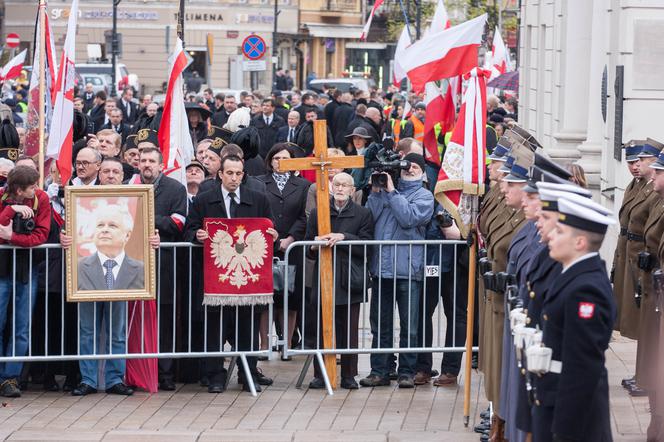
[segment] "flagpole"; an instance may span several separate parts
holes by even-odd
[[[472,197],[472,222],[469,227],[469,233],[468,240],[470,244],[469,257],[468,291],[467,296],[467,313],[466,336],[464,391],[464,426],[468,427],[469,423],[470,409],[471,386],[472,366],[472,353],[474,320],[475,294],[476,272],[477,238],[475,236],[475,222],[478,211],[479,197],[476,195]]]
[[[45,77],[45,54],[46,48],[45,25],[45,20],[46,0],[39,0],[39,50],[40,48],[39,60],[39,144],[38,167],[39,165],[39,187],[43,189],[45,173],[45,157],[44,153],[45,145],[45,96],[46,92]]]

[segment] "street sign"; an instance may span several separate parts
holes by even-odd
[[[241,46],[243,55],[250,60],[259,60],[266,54],[267,46],[264,39],[257,35],[250,35],[244,39]]]
[[[14,33],[8,33],[6,37],[6,43],[7,47],[11,48],[15,48],[19,46],[20,42],[20,37],[18,34]]]
[[[264,71],[267,69],[266,66],[266,61],[264,60],[243,60],[242,65],[242,69],[245,71]]]

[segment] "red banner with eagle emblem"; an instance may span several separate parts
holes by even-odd
[[[272,236],[267,233],[267,229],[273,227],[271,220],[264,218],[204,218],[204,228],[208,234],[208,238],[204,243],[204,296],[203,305],[220,306],[237,306],[273,303],[273,274],[272,270],[273,248]]]

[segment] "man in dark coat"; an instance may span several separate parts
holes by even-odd
[[[337,107],[334,112],[333,121],[334,121],[333,125],[334,129],[333,133],[335,145],[337,147],[342,147],[346,145],[345,137],[348,133],[347,130],[348,125],[355,115],[355,110],[351,104],[352,98],[352,94],[349,92],[344,92],[341,96]]]
[[[134,123],[138,118],[139,111],[138,109],[138,105],[132,101],[133,99],[133,89],[130,87],[126,87],[123,91],[121,98],[117,102],[117,107],[122,111],[123,117],[123,121],[130,125]]]
[[[199,195],[194,201],[187,222],[184,239],[196,243],[201,243],[207,239],[207,232],[203,228],[203,218],[273,218],[267,198],[262,194],[240,185],[244,174],[242,161],[238,156],[228,155],[222,161],[220,172],[221,185],[212,190]],[[258,326],[257,315],[252,313],[255,309],[251,306],[229,307],[219,307],[207,306],[207,351],[216,351],[223,347],[225,341],[233,343],[238,351],[258,349]],[[206,366],[209,383],[208,390],[211,394],[223,392],[227,374],[223,366],[224,358],[207,358]],[[247,362],[254,379],[256,390],[261,391],[260,384],[269,385],[273,382],[257,370],[255,357],[248,357]],[[278,236],[274,229],[267,229],[275,240]],[[224,330],[219,329],[222,310]],[[250,390],[247,383],[243,382],[244,391]],[[237,337],[234,331],[237,327]],[[254,335],[250,335],[253,329]]]
[[[237,109],[237,105],[236,100],[234,95],[230,94],[225,96],[223,102],[223,106],[219,109],[211,116],[212,125],[222,128],[226,123],[231,113]]]
[[[326,119],[328,126],[334,135],[336,129],[335,124],[334,115],[336,110],[340,105],[340,101],[342,94],[341,90],[336,89],[331,95],[331,100],[325,106],[323,110],[324,118]]]
[[[359,317],[360,307],[366,296],[365,288],[368,287],[368,279],[364,266],[364,247],[337,246],[334,252],[336,269],[334,286],[335,324],[337,348],[358,348]],[[305,240],[327,240],[327,246],[334,247],[338,241],[349,240],[358,240],[365,241],[374,239],[373,220],[370,210],[354,203],[351,198],[355,191],[352,177],[345,173],[339,173],[332,179],[333,196],[330,202],[330,210],[331,234],[318,236],[317,209],[313,209],[308,219]],[[345,354],[341,356],[341,388],[357,389],[358,385],[354,378],[357,374],[357,355]],[[319,307],[318,297],[313,294],[307,305],[306,319],[314,324],[307,326],[307,330],[316,330]],[[320,366],[316,362],[314,378],[309,384],[309,388],[325,388]],[[314,285],[311,294],[318,293],[317,270],[314,270]],[[319,256],[316,248],[312,248],[307,252],[311,258],[315,259]],[[347,274],[350,267],[350,276]]]
[[[608,347],[617,313],[605,264],[598,255],[608,225],[614,221],[607,216],[610,211],[586,198],[567,194],[557,200],[559,215],[557,226],[549,236],[550,257],[562,264],[562,274],[556,279],[542,308],[542,345],[552,350],[551,360],[548,366],[539,371],[533,415],[533,440],[541,441],[560,440],[585,440],[612,441],[609,408],[607,371],[605,365],[605,352]],[[527,369],[532,371],[543,367],[535,367],[533,358]]]
[[[124,146],[126,140],[129,135],[131,131],[131,127],[122,120],[122,113],[119,109],[115,109],[110,112],[109,122],[105,125],[100,128],[100,130],[107,129],[112,129],[121,136],[121,142]]]
[[[154,188],[155,212],[155,226],[159,233],[162,242],[177,242],[181,240],[186,218],[187,206],[187,190],[180,182],[166,176],[162,172],[164,167],[162,153],[157,148],[146,148],[141,151],[139,170],[142,184],[152,184]],[[173,339],[174,309],[176,302],[176,294],[173,290],[173,277],[177,280],[178,276],[173,264],[174,260],[173,253],[177,261],[177,249],[173,250],[162,247],[158,254],[159,277],[160,275],[158,299],[160,310],[159,332],[160,352],[175,352],[175,343]],[[170,391],[175,390],[173,364],[173,359],[159,359],[159,387],[163,390]]]
[[[345,135],[351,134],[356,127],[364,127],[374,142],[380,143],[382,139],[381,134],[381,129],[373,120],[368,117],[369,111],[364,103],[356,106],[356,114],[354,119],[347,126]],[[372,113],[377,109],[371,108]]]
[[[276,141],[278,129],[287,123],[280,117],[274,113],[275,105],[271,97],[262,101],[262,115],[255,116],[251,121],[251,125],[255,127],[259,131],[261,141],[259,151],[260,157],[261,155],[264,159]]]

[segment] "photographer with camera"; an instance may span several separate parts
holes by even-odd
[[[36,266],[30,269],[30,250],[0,250],[0,355],[5,356],[24,356],[29,348],[29,331],[32,309],[35,305],[38,283]],[[2,204],[0,214],[0,243],[24,248],[37,246],[45,243],[50,231],[51,212],[48,195],[38,187],[39,173],[33,168],[26,166],[17,166],[7,175],[7,188],[0,191],[0,200]],[[21,393],[17,381],[22,369],[22,363],[5,363],[0,366],[0,395],[7,397],[19,397]],[[8,306],[12,304],[13,295],[13,319],[15,336],[4,336],[3,332],[8,321]]]
[[[400,326],[400,348],[417,347],[420,297],[424,272],[424,247],[415,245],[399,246],[382,246],[375,250],[371,266],[373,279],[370,313],[371,330],[373,335],[372,348],[390,348],[393,344],[393,328],[394,299],[399,308]],[[372,190],[366,203],[375,221],[375,240],[424,240],[426,227],[433,215],[434,201],[433,195],[422,186],[425,163],[423,156],[411,153],[403,159],[411,164],[407,170],[401,170],[399,183],[395,187],[393,177],[387,172],[376,172],[371,176]],[[361,385],[369,387],[390,385],[390,353],[371,354],[371,374],[361,381]],[[398,382],[400,388],[413,388],[417,355],[413,353],[399,353]]]

